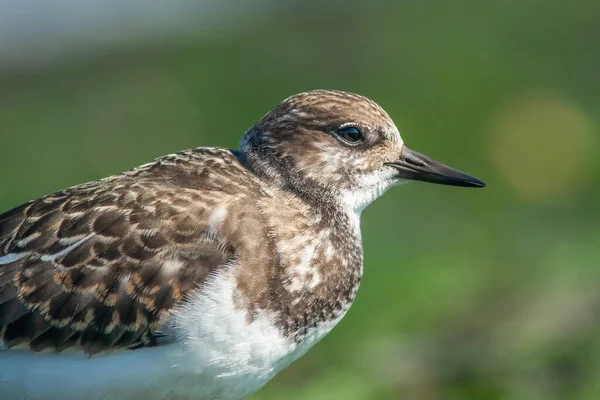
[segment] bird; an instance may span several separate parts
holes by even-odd
[[[406,147],[395,124],[383,108],[365,96],[337,90],[313,90],[288,97],[244,133],[238,149],[200,147],[167,155],[128,171],[52,193],[0,214],[0,399],[20,399],[243,399],[255,392],[324,337],[343,318],[355,298],[363,275],[363,254],[360,221],[362,211],[391,187],[413,180],[464,187],[485,187],[483,182]]]

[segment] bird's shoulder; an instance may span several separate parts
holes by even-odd
[[[227,263],[232,256],[232,247],[216,234],[211,224],[220,223],[216,210],[237,202],[250,202],[248,193],[261,189],[233,152],[227,149],[199,148],[162,157],[142,166],[111,177],[66,189],[26,203],[0,215],[0,338],[5,347],[26,346],[35,351],[47,349],[61,350],[69,348],[81,349],[90,354],[106,350],[156,345],[162,327],[176,306],[214,270]]]

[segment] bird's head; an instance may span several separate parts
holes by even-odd
[[[473,177],[444,165],[406,147],[394,123],[386,112],[372,100],[356,94],[330,90],[314,90],[289,97],[268,113],[245,134],[241,143],[241,149],[253,169],[258,173],[277,182],[285,187],[316,199],[332,199],[342,202],[355,210],[360,211],[392,186],[411,180],[416,180],[448,185],[471,187],[484,187],[485,183]]]

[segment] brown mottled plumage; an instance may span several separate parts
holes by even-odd
[[[0,389],[29,398],[64,397],[65,385],[75,393],[86,390],[93,399],[134,396],[161,399],[171,396],[233,400],[251,394],[323,337],[343,316],[353,301],[362,276],[363,258],[359,220],[361,211],[390,187],[404,180],[419,180],[462,186],[483,186],[481,182],[406,148],[392,120],[380,106],[365,97],[344,92],[319,90],[291,96],[249,129],[241,140],[240,150],[198,148],[167,156],[127,172],[71,188],[34,200],[0,215],[0,339],[6,351],[0,351]],[[45,375],[30,383],[37,371],[25,352],[8,359],[6,355],[25,346],[30,352],[80,350],[89,356],[112,350],[114,363],[57,356],[51,360],[60,366],[51,379]],[[74,381],[66,377],[89,367],[100,377],[112,377],[101,392],[89,392],[98,382],[84,374]],[[132,353],[145,355],[134,359],[136,367],[151,369],[143,381],[129,369],[112,376]],[[12,380],[6,378],[16,362],[24,372]],[[157,357],[151,348],[168,349]]]
[[[202,282],[211,271],[227,262],[233,254],[233,250],[215,239],[207,230],[206,214],[224,197],[237,185],[253,189],[252,181],[243,180],[244,168],[229,150],[197,149],[161,158],[152,163],[110,178],[78,186],[29,202],[0,216],[0,255],[15,254],[16,261],[0,267],[0,335],[8,347],[27,343],[35,351],[50,347],[60,350],[75,346],[91,353],[113,348],[155,344],[161,327],[175,304],[182,301],[188,292]],[[210,170],[216,166],[232,187],[210,177]],[[169,262],[181,262],[183,267],[172,273],[163,265]],[[69,251],[70,247],[80,242],[78,246]]]

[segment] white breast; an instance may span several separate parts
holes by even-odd
[[[261,310],[250,317],[240,306],[243,301],[237,294],[233,267],[209,277],[201,289],[194,294],[186,306],[178,311],[170,324],[178,339],[175,343],[154,348],[126,351],[89,358],[79,353],[63,354],[37,354],[22,350],[0,351],[0,392],[2,400],[23,399],[77,399],[96,400],[141,399],[146,400],[176,398],[205,399],[242,399],[253,393],[266,383],[278,372],[300,356],[325,335],[342,317],[313,329],[300,344],[282,335],[274,323],[274,316]]]
[[[210,394],[224,393],[223,398],[243,398],[256,391],[266,383],[277,373],[303,354],[335,326],[342,317],[314,328],[299,345],[292,338],[284,337],[275,323],[275,316],[267,311],[259,311],[249,315],[247,310],[243,307],[244,301],[236,290],[235,268],[231,267],[227,271],[209,278],[203,286],[187,304],[185,308],[179,310],[174,319],[176,334],[189,353],[187,359],[187,369],[198,375],[209,377],[207,385],[211,385]]]

